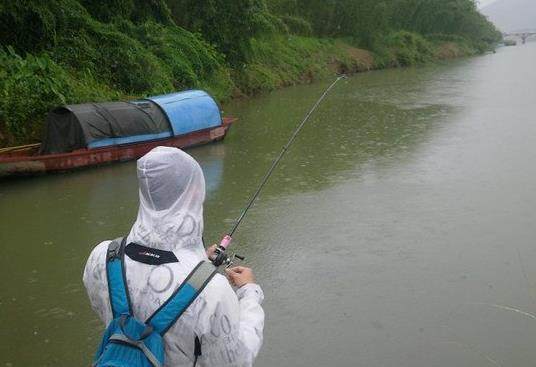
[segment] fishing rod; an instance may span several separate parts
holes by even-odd
[[[275,159],[256,190],[247,203],[241,214],[235,222],[232,228],[222,239],[219,245],[217,245],[214,254],[211,258],[211,260],[216,267],[222,265],[231,266],[235,257],[241,260],[245,259],[237,254],[230,256],[225,252],[232,242],[233,236],[249,210],[252,206],[273,172],[288,150],[307,121],[324,99],[339,81],[346,78],[346,75],[341,75],[328,87],[306,115],[302,122],[295,129],[286,145],[284,145],[280,153]]]

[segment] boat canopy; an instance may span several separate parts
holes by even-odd
[[[147,100],[154,102],[164,111],[171,125],[174,135],[182,135],[193,131],[211,128],[221,125],[222,121],[219,107],[212,97],[205,92],[197,90],[189,91],[152,97],[147,98]]]
[[[218,126],[222,123],[219,107],[207,92],[193,90],[184,92],[152,97],[141,100],[126,102],[112,102],[69,105],[56,108],[49,113],[46,122],[44,139],[41,148],[41,154],[65,153],[84,148],[95,148],[149,141],[185,134]]]

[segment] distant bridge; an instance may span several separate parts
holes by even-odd
[[[522,43],[525,44],[527,39],[532,36],[536,35],[536,30],[523,30],[525,31],[520,31],[507,33],[503,33],[503,38],[514,38],[521,39]]]

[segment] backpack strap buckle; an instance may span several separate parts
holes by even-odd
[[[116,259],[120,259],[122,247],[123,247],[123,242],[124,242],[126,238],[117,238],[110,243],[108,247],[106,259],[107,262],[112,261]]]

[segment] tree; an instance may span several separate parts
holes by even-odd
[[[167,0],[173,18],[177,24],[189,30],[201,33],[205,39],[214,44],[218,50],[225,54],[229,62],[235,66],[245,62],[250,38],[265,33],[276,31],[279,26],[276,18],[271,15],[264,0]]]

